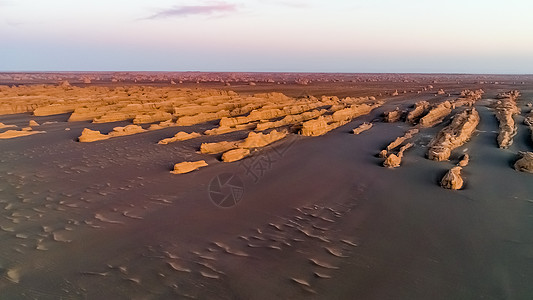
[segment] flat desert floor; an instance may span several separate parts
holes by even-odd
[[[520,152],[533,152],[532,132],[526,121],[533,101],[533,76],[356,74],[108,73],[0,74],[0,299],[442,299],[533,299],[533,174],[514,170]],[[441,179],[467,154],[469,159],[460,172],[461,186],[456,190],[441,188]],[[438,147],[451,149],[449,157],[428,159],[440,131],[446,140]],[[383,167],[391,153],[402,161],[394,167]],[[379,155],[394,139],[403,136],[398,145]],[[505,127],[495,117],[499,113],[509,116]],[[351,131],[366,122],[367,129],[356,135]],[[462,113],[469,118],[456,131]],[[498,138],[502,129],[508,131],[504,142]],[[437,118],[422,119],[435,109]],[[189,169],[183,162],[200,162]],[[411,113],[418,102],[420,114]]]

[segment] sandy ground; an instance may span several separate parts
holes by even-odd
[[[24,114],[0,116],[0,122],[24,126],[32,119],[40,123],[56,121],[39,127],[47,133],[0,141],[0,299],[178,299],[182,298],[255,299],[532,299],[533,292],[533,176],[512,169],[518,151],[533,151],[530,130],[522,123],[527,103],[533,102],[533,82],[522,83],[513,79],[501,84],[483,84],[486,94],[476,105],[481,117],[481,124],[469,143],[453,151],[450,162],[435,162],[425,158],[428,142],[450,119],[433,128],[422,129],[415,139],[415,147],[407,151],[400,168],[391,170],[383,167],[376,153],[412,126],[402,122],[388,123],[376,121],[371,129],[357,136],[349,132],[365,121],[378,120],[384,111],[408,107],[418,100],[440,101],[448,97],[413,93],[387,98],[384,106],[320,137],[304,137],[293,134],[239,162],[222,163],[219,155],[204,155],[197,152],[201,142],[243,138],[247,133],[238,132],[163,145],[156,142],[180,131],[199,131],[216,127],[217,121],[186,127],[175,127],[86,144],[75,141],[89,122],[66,122],[70,114],[41,117]],[[301,94],[350,96],[373,95],[387,91],[415,89],[428,84],[454,92],[467,88],[480,88],[477,78],[466,83],[399,82],[345,83],[323,83],[309,86],[265,84],[223,87],[241,92],[279,91],[295,97]],[[518,134],[509,150],[498,149],[496,141],[498,123],[488,105],[497,93],[517,88],[523,93],[518,102],[523,114],[517,117]],[[457,191],[444,190],[437,183],[466,150],[471,156],[470,165],[464,169],[465,189]],[[201,159],[210,166],[185,175],[169,174],[174,162]],[[131,123],[125,122],[90,124],[91,128],[105,131]],[[216,205],[218,194],[238,203],[224,209]]]

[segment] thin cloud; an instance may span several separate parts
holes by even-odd
[[[289,7],[294,8],[307,8],[311,6],[308,2],[292,1],[276,1],[273,3],[280,5]]]
[[[218,13],[223,13],[234,12],[237,10],[237,6],[234,4],[223,2],[211,2],[204,5],[193,5],[175,6],[169,9],[163,10],[147,18],[148,19],[157,19],[173,17],[186,17],[192,15],[210,15]]]

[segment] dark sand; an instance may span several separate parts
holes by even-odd
[[[518,151],[533,151],[531,134],[518,116],[519,130],[511,149],[499,150],[496,143],[498,125],[493,113],[487,106],[497,92],[518,88],[523,94],[518,103],[526,114],[525,104],[533,101],[533,82],[514,84],[509,80],[504,85],[484,84],[484,99],[476,104],[482,121],[471,141],[453,152],[450,163],[426,160],[427,143],[449,120],[433,128],[423,129],[415,139],[415,147],[407,151],[400,169],[385,169],[376,154],[390,142],[410,128],[408,124],[375,122],[373,128],[359,135],[349,134],[352,128],[398,106],[405,108],[419,100],[441,100],[447,97],[412,93],[389,99],[384,106],[321,137],[310,138],[294,135],[240,162],[222,163],[217,155],[203,155],[196,152],[202,142],[243,138],[245,131],[163,145],[156,142],[188,127],[176,127],[87,144],[77,143],[76,139],[89,122],[66,122],[68,115],[37,117],[26,114],[0,116],[0,122],[24,126],[31,118],[38,122],[57,121],[40,127],[46,134],[0,141],[0,299],[178,299],[182,298],[261,299],[533,299],[533,176],[511,169]],[[402,88],[402,82],[360,84],[356,93],[341,83],[324,83],[320,86],[266,85],[257,89],[295,94],[303,89],[313,95],[370,95]],[[226,172],[242,179],[244,191],[241,201],[231,208],[218,208],[209,198],[210,180]],[[464,170],[466,185],[461,191],[446,191],[437,184],[446,171],[456,163],[466,148],[472,160]],[[175,162],[205,159],[210,166],[189,174],[172,176],[169,172]],[[409,89],[431,84],[458,93],[461,89],[481,87],[473,79],[463,84],[420,82]],[[247,173],[243,165],[263,160],[264,172]],[[106,132],[128,121],[104,124],[90,124],[91,128]],[[217,121],[191,127],[195,130],[214,128]],[[257,87],[242,85],[240,92],[252,91]]]

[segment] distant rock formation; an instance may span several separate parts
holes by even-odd
[[[514,166],[515,170],[523,172],[533,173],[533,152],[519,152],[519,159],[515,162]]]
[[[105,140],[110,138],[129,135],[131,135],[147,131],[140,126],[136,125],[128,125],[123,127],[114,127],[112,131],[106,135],[101,133],[100,131],[97,131],[86,128],[83,130],[81,136],[77,138],[79,142],[92,142],[101,140]]]
[[[455,107],[468,106],[472,107],[475,103],[475,102],[481,99],[484,92],[482,89],[480,89],[473,91],[467,89],[462,91],[459,98],[455,99],[453,103]]]
[[[456,114],[450,125],[442,129],[430,143],[428,153],[428,159],[441,161],[449,159],[452,150],[466,143],[470,139],[480,120],[479,114],[475,108],[465,110],[461,113]]]
[[[448,189],[457,190],[462,188],[464,183],[462,176],[461,178],[461,173],[462,167],[458,166],[456,166],[449,170],[442,179],[441,182],[441,186],[444,188]]]
[[[189,162],[184,162],[175,164],[174,167],[173,171],[170,171],[170,173],[175,174],[182,174],[191,172],[197,170],[202,167],[204,167],[208,165],[204,160],[199,160],[201,161]]]
[[[376,108],[382,105],[384,103],[382,102],[371,104],[355,104],[351,105],[347,108],[336,111],[331,115],[325,116],[320,116],[319,118],[304,122],[301,129],[300,134],[307,136],[319,136],[324,134],[334,129],[346,124],[353,119],[362,115],[366,115]]]
[[[34,120],[30,120],[29,123],[28,127],[29,126],[32,127],[36,127],[41,125]]]
[[[188,133],[181,131],[177,133],[173,136],[174,137],[164,139],[159,141],[158,144],[166,145],[167,144],[178,141],[182,141],[192,139],[201,136],[201,134],[196,132]]]
[[[449,101],[445,101],[441,103],[432,108],[425,116],[421,118],[419,124],[423,127],[431,127],[441,122],[447,116],[452,112],[453,105]]]
[[[514,116],[521,112],[516,103],[516,99],[520,96],[520,91],[510,91],[510,92],[498,94],[497,98],[499,99],[495,105],[496,117],[499,122],[499,133],[497,139],[498,144],[501,149],[506,149],[513,143],[513,139],[517,132],[517,126],[514,120]]]
[[[239,148],[259,148],[264,147],[274,142],[282,139],[287,136],[287,132],[283,131],[278,131],[274,130],[267,134],[250,132],[247,138],[242,141],[239,145]]]
[[[364,122],[364,123],[359,126],[356,128],[352,130],[352,133],[357,135],[372,128],[373,124],[373,123]]]

